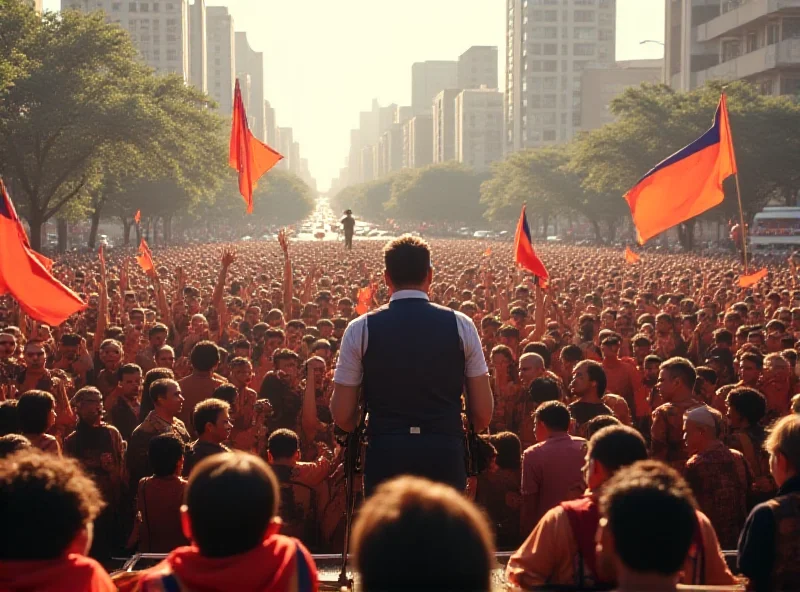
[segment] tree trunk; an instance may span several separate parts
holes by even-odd
[[[542,237],[545,238],[548,236],[549,217],[549,213],[544,213],[542,217]]]
[[[606,222],[608,229],[608,238],[610,242],[614,242],[616,238],[616,228],[615,221],[611,220],[607,220]]]
[[[126,247],[130,246],[131,224],[125,217],[120,217],[123,225],[124,237],[124,246]]]
[[[162,218],[163,222],[164,240],[165,245],[171,244],[172,240],[172,215],[167,215]]]
[[[100,213],[98,209],[95,209],[91,216],[91,221],[90,232],[88,240],[88,246],[90,250],[93,250],[96,246],[98,232],[100,220]]]
[[[134,228],[136,236],[136,245],[138,246],[141,242],[142,235],[141,228],[141,224],[135,224]]]
[[[68,233],[68,224],[66,220],[59,218],[57,221],[57,250],[59,253],[63,253],[67,251]]]
[[[685,251],[692,251],[694,247],[694,236],[695,220],[689,220],[677,226],[678,238],[681,245]]]
[[[599,242],[602,242],[601,232],[599,223],[596,219],[592,218],[588,221],[590,221],[594,230],[595,235],[595,239]]]
[[[42,251],[42,228],[45,222],[43,215],[43,212],[32,210],[28,218],[30,229],[30,240],[31,246],[35,251],[40,252]]]

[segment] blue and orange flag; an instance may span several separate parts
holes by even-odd
[[[9,294],[16,299],[23,311],[33,319],[55,326],[61,324],[69,317],[87,306],[78,295],[59,281],[51,273],[52,261],[36,253],[31,247],[24,229],[16,213],[2,180],[0,180],[0,295]]]
[[[514,247],[514,254],[515,262],[523,268],[529,271],[542,280],[548,280],[549,274],[542,262],[536,254],[533,247],[530,230],[527,222],[526,213],[526,207],[523,203],[522,209],[515,236]]]
[[[249,129],[244,105],[238,79],[235,86],[229,153],[229,165],[238,172],[240,192],[247,206],[247,213],[253,213],[253,192],[260,177],[277,164],[283,156],[256,138]]]
[[[722,202],[724,197],[723,181],[737,172],[737,168],[725,96],[723,93],[717,109],[713,126],[698,139],[655,166],[624,196],[630,208],[640,244],[668,229],[708,210]]]

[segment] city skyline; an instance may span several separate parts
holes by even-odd
[[[318,0],[308,3],[271,4],[262,0],[207,0],[207,6],[227,6],[233,18],[235,30],[247,32],[253,50],[264,52],[265,96],[276,111],[278,126],[292,128],[321,190],[326,190],[343,165],[349,149],[350,129],[358,127],[359,112],[367,109],[375,97],[382,104],[411,105],[411,66],[414,62],[430,60],[454,60],[472,45],[494,45],[498,47],[500,73],[505,70],[505,28],[506,0],[406,0],[399,9],[386,10],[386,0],[346,0],[336,4]],[[664,0],[617,0],[617,25],[616,56],[618,60],[662,57],[663,48],[656,44],[639,45],[645,39],[664,41]],[[59,10],[61,0],[44,0],[44,10]],[[500,90],[504,90],[504,81],[501,75]]]

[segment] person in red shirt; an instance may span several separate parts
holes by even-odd
[[[278,534],[281,525],[277,515],[279,492],[277,478],[266,463],[254,455],[242,452],[215,454],[202,461],[192,472],[186,491],[181,513],[184,534],[192,541],[192,545],[175,549],[162,562],[139,574],[139,592],[160,592],[166,589],[195,590],[201,589],[208,592],[318,592],[318,579],[315,563],[305,546],[298,540]]]
[[[0,590],[34,590],[38,592],[114,592],[116,588],[108,575],[96,561],[86,557],[92,541],[92,524],[104,505],[100,493],[90,478],[85,475],[76,460],[63,459],[31,448],[17,452],[0,462],[0,521],[4,533],[0,540]]]

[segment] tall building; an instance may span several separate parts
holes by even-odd
[[[379,155],[378,178],[385,176],[403,167],[403,126],[398,123],[394,123],[388,130],[384,131],[379,140]]]
[[[658,59],[640,60],[620,61],[610,66],[590,66],[583,71],[581,81],[581,131],[587,131],[594,130],[616,120],[610,109],[610,102],[622,93],[626,88],[639,85],[643,83],[658,83],[662,81],[663,75],[663,60]]]
[[[796,0],[673,0],[666,5],[665,65],[668,83],[677,90],[689,90],[702,86],[709,80],[746,80],[758,86],[764,95],[795,95],[800,89],[800,3]]]
[[[285,157],[276,166],[290,171],[292,167],[292,153],[294,141],[293,134],[293,128],[289,127],[279,127],[277,130],[277,135],[276,148],[280,154]]]
[[[236,76],[241,80],[249,79],[249,94],[243,98],[247,114],[250,129],[259,140],[266,141],[266,131],[264,107],[264,76],[263,53],[255,51],[249,45],[246,32],[235,32],[235,60]]]
[[[233,19],[226,7],[210,6],[206,8],[208,88],[209,95],[218,103],[219,110],[223,115],[232,113],[233,96],[235,81],[235,40]]]
[[[171,73],[179,75],[188,83],[190,78],[189,53],[188,0],[174,0],[167,2],[144,0],[132,0],[124,2],[116,0],[61,0],[61,10],[73,9],[85,12],[100,10],[104,11],[108,22],[116,23],[129,32],[132,42],[137,48],[143,61],[160,73]]]
[[[360,157],[361,182],[369,182],[375,179],[375,148],[372,144],[361,147],[360,153]]]
[[[482,87],[489,89],[498,89],[498,48],[494,46],[472,46],[458,58],[458,82],[457,87],[463,89],[478,89]]]
[[[350,132],[350,150],[348,156],[348,161],[349,173],[347,181],[348,184],[358,184],[364,181],[361,168],[361,150],[362,144],[361,137],[361,133],[359,129],[352,129]]]
[[[275,109],[271,105],[268,100],[264,100],[264,114],[266,133],[266,143],[272,147],[276,146],[276,138],[277,134]]]
[[[404,126],[404,147],[406,152],[403,159],[404,165],[409,168],[421,168],[432,164],[433,160],[433,123],[432,116],[428,114],[422,114],[412,117]]]
[[[511,151],[569,141],[581,127],[581,73],[591,64],[614,64],[615,57],[616,0],[549,0],[537,3],[526,0],[507,0],[506,104],[505,109],[506,133],[505,142],[507,151]]]
[[[413,117],[413,109],[409,106],[396,106],[394,115],[393,119],[393,123],[401,124],[402,125],[412,117]]]
[[[486,171],[491,163],[503,159],[503,132],[504,128],[503,111],[503,93],[496,90],[483,88],[484,89],[467,89],[460,92],[454,100],[455,122],[455,159],[477,171]]]
[[[412,64],[412,110],[415,115],[431,112],[433,99],[440,92],[445,89],[458,87],[458,61],[427,61]]]
[[[294,174],[300,176],[301,172],[300,143],[294,140],[291,145],[289,160],[289,170]]]
[[[204,93],[208,93],[207,62],[207,36],[205,0],[194,0],[193,4],[188,7],[189,29],[189,83]]]
[[[455,159],[455,99],[461,90],[453,89],[446,89],[438,93],[434,99],[432,116],[433,128],[433,163],[442,163]]]

